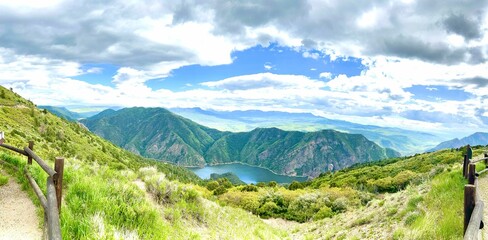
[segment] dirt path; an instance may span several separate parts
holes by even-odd
[[[21,186],[17,183],[13,177],[9,176],[9,180],[7,184],[0,187],[0,240],[29,239],[42,239],[42,232],[38,225],[39,223],[36,213],[36,208],[28,196],[27,193],[21,190]]]

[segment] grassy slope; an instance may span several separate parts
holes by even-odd
[[[462,237],[463,188],[466,182],[461,173],[462,150],[446,150],[433,153],[420,154],[410,157],[386,160],[378,163],[364,164],[332,174],[325,175],[301,186],[305,189],[290,190],[283,187],[259,187],[257,191],[245,192],[242,186],[229,189],[227,193],[220,195],[219,200],[226,204],[240,207],[265,217],[278,217],[306,222],[286,228],[293,233],[293,238],[318,239],[458,239]],[[473,151],[476,156],[480,154],[487,148],[478,148]],[[346,203],[346,208],[340,210],[341,202]],[[485,168],[481,162],[479,168]]]
[[[39,111],[32,103],[1,87],[0,100],[0,129],[5,132],[6,143],[19,147],[26,146],[27,141],[35,140],[34,151],[51,165],[55,156],[65,156],[64,194],[61,217],[63,239],[72,239],[138,238],[147,239],[199,239],[202,228],[207,235],[225,239],[232,239],[235,234],[243,234],[244,229],[253,229],[252,234],[248,234],[249,238],[257,238],[278,239],[286,237],[286,233],[271,228],[263,223],[256,217],[238,209],[224,208],[217,205],[207,206],[204,191],[196,190],[196,195],[191,198],[185,197],[199,186],[192,184],[200,181],[198,177],[186,169],[144,159],[121,149],[93,134],[77,124],[63,120],[47,112]],[[164,175],[164,179],[175,188],[168,194],[175,201],[154,203],[151,196],[137,186],[135,181],[139,175],[139,168],[151,167],[159,174]],[[0,158],[23,169],[26,159],[13,153],[1,150]],[[46,174],[35,164],[29,169],[43,190],[45,188]],[[200,217],[186,214],[196,208],[204,211]],[[222,225],[234,226],[238,225],[242,226],[241,232],[231,228],[222,229]],[[29,188],[19,172],[17,176],[23,183],[25,189]],[[184,216],[184,221],[175,216]],[[34,201],[39,205],[31,192]]]

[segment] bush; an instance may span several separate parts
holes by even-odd
[[[280,212],[280,208],[276,203],[272,202],[266,202],[265,204],[261,206],[258,210],[259,215],[263,217],[271,217]]]
[[[343,212],[347,210],[348,200],[346,198],[342,197],[337,199],[332,203],[332,210],[335,212]]]
[[[268,184],[269,187],[276,187],[277,186],[277,182],[275,181],[270,181]]]
[[[291,190],[302,189],[303,187],[301,183],[297,181],[293,181],[289,186],[288,189]]]
[[[313,220],[318,220],[326,218],[330,218],[335,215],[331,208],[327,207],[328,206],[324,206],[313,216]]]
[[[210,181],[207,185],[207,189],[211,191],[212,191],[219,187],[219,183],[216,181]]]
[[[223,194],[227,192],[227,190],[224,186],[220,186],[214,190],[213,193],[213,194],[217,196]]]
[[[241,188],[242,193],[243,192],[245,191],[248,192],[257,192],[258,190],[259,189],[255,186],[253,185],[247,185]]]

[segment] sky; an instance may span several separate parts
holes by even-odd
[[[448,132],[467,134],[488,129],[488,25],[488,0],[393,0],[370,1],[344,0],[272,0],[236,1],[162,0],[52,1],[0,0],[0,83],[40,105],[106,107],[129,107],[134,106],[184,108],[196,107],[221,111],[250,110],[301,112],[359,123],[432,132]]]

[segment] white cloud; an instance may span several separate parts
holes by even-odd
[[[67,105],[72,104],[120,105],[125,106],[203,107],[221,109],[255,109],[312,112],[365,123],[442,129],[449,125],[410,119],[408,113],[424,112],[456,117],[473,116],[465,121],[475,127],[486,126],[481,116],[487,117],[488,58],[488,18],[485,11],[488,1],[382,1],[378,2],[350,0],[336,1],[309,0],[305,1],[262,1],[249,4],[243,1],[224,2],[218,1],[127,1],[111,0],[107,2],[47,1],[0,1],[0,84],[13,88],[39,104]],[[193,86],[192,90],[176,92],[165,89],[155,91],[147,86],[147,80],[167,77],[172,70],[196,63],[205,66],[228,64],[232,62],[231,53],[257,45],[268,46],[272,42],[302,51],[302,57],[318,59],[325,54],[333,61],[338,58],[351,57],[361,58],[365,67],[359,76],[334,75],[329,72],[320,73],[318,80],[298,75],[281,75],[265,73],[234,77]],[[404,89],[415,85],[430,86],[443,86],[473,94],[470,99],[463,101],[432,101],[418,100]],[[90,84],[72,79],[77,75],[102,72],[97,68],[82,70],[82,63],[90,62],[120,66],[112,80],[115,87]],[[272,70],[274,65],[264,64],[264,70]]]
[[[332,78],[332,73],[328,72],[323,72],[319,74],[320,79],[321,78],[330,79]]]
[[[269,73],[262,73],[258,74],[239,76],[233,77],[218,81],[208,82],[201,83],[201,85],[214,88],[218,88],[227,90],[231,91],[240,90],[263,89],[263,88],[286,89],[302,90],[311,89],[319,89],[325,86],[323,82],[315,80],[312,80],[305,76],[299,75],[281,75]]]
[[[307,52],[303,52],[302,55],[305,58],[311,58],[317,60],[320,56],[320,54],[315,52],[311,52],[305,51]]]
[[[271,66],[271,63],[265,63],[264,66],[265,69],[268,70],[268,71],[273,69],[274,68],[272,64]]]

